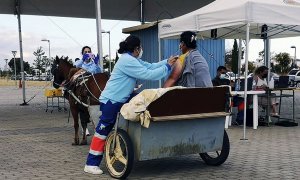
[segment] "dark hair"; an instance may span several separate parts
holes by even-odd
[[[140,47],[140,39],[138,37],[132,35],[128,36],[125,40],[125,41],[120,42],[119,47],[118,53],[122,54],[123,53],[128,52],[132,53],[136,47]]]
[[[85,48],[89,48],[91,52],[91,47],[87,46],[84,46],[81,51],[82,56],[84,52],[84,50]]]
[[[188,31],[183,32],[180,36],[180,42],[184,42],[184,44],[189,48],[193,48],[194,50],[197,46],[196,38],[196,34],[194,32]]]
[[[227,71],[226,67],[222,66],[219,66],[217,69],[217,71],[219,71],[223,70]]]
[[[268,70],[268,67],[264,66],[262,66],[258,67],[255,71],[255,75],[258,75],[260,73],[266,71],[264,70]]]

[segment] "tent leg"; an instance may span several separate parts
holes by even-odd
[[[249,49],[249,35],[250,27],[250,23],[247,23],[246,30],[246,46],[245,63],[245,83],[244,88],[245,86],[244,93],[244,117],[243,134],[243,138],[240,140],[249,140],[247,139],[246,138],[246,120],[247,104],[247,89],[248,81],[247,77],[248,73],[248,65]]]
[[[99,63],[100,61],[100,65],[102,69],[103,70],[104,70],[103,68],[103,64],[102,57],[103,59],[102,43],[102,35],[101,18],[101,0],[95,0],[96,6],[96,19],[97,35],[97,46],[99,47],[97,47],[100,60]]]
[[[21,72],[22,84],[22,91],[23,99],[23,103],[19,105],[28,105],[26,101],[25,88],[25,82],[24,69],[23,56],[22,39],[21,23],[20,8],[20,0],[16,0],[15,3],[16,3],[15,6],[16,10],[15,8],[15,13],[17,14],[18,22],[18,29],[19,37],[20,53],[20,58],[21,70],[20,74]]]

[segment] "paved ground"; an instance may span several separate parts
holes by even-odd
[[[96,175],[88,175],[83,172],[83,168],[88,150],[90,146],[70,146],[73,139],[73,132],[72,121],[67,122],[68,117],[68,113],[55,111],[53,113],[45,112],[46,102],[43,96],[43,90],[36,88],[30,88],[27,92],[27,99],[36,94],[35,98],[29,102],[30,106],[18,106],[22,99],[21,90],[10,87],[0,87],[0,179],[94,179],[111,179],[103,164],[102,166],[105,174],[100,176]],[[300,179],[300,127],[281,127],[273,125],[269,127],[260,127],[256,130],[247,127],[247,135],[248,141],[241,141],[243,134],[242,127],[231,127],[227,131],[229,135],[231,146],[230,156],[223,165],[216,167],[207,166],[198,155],[192,155],[188,156],[140,162],[136,163],[128,179]],[[300,118],[300,109],[299,105],[300,95],[300,91],[296,93],[296,115]],[[290,100],[286,100],[284,107],[287,115],[291,115]]]

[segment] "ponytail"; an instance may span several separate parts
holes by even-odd
[[[128,52],[132,53],[133,52],[135,48],[140,47],[140,39],[138,37],[132,35],[128,36],[125,40],[125,41],[120,42],[119,47],[118,53],[122,54]]]
[[[123,41],[119,43],[119,48],[118,53],[121,54],[122,54],[128,51],[127,48],[127,46],[126,41]]]

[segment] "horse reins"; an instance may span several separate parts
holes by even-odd
[[[96,101],[100,100],[96,97],[95,96],[89,89],[86,84],[84,78],[83,74],[81,74],[83,81],[84,84],[87,90],[92,96]],[[92,73],[93,80],[94,78],[95,83],[100,91],[101,93],[102,91],[99,86],[93,74]]]

